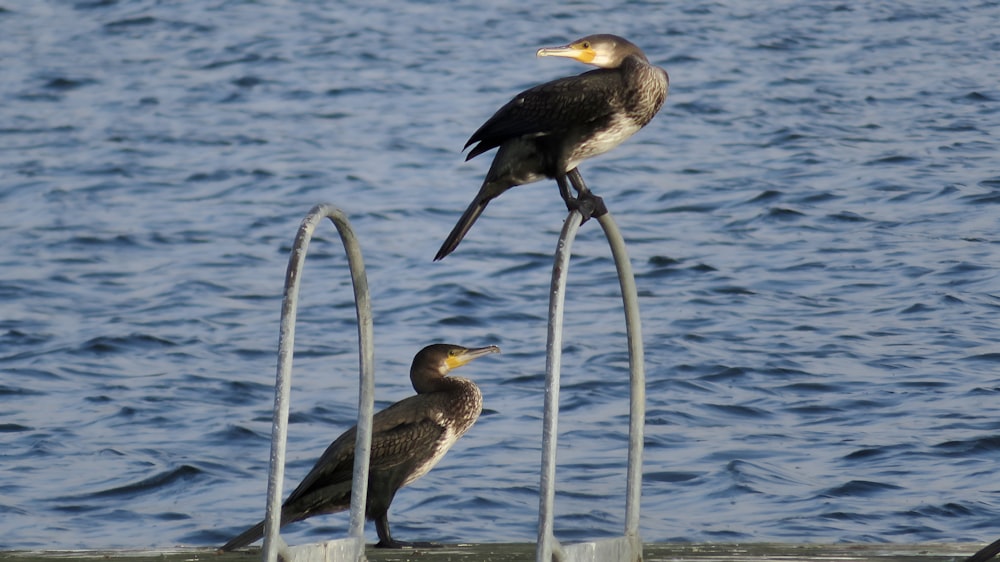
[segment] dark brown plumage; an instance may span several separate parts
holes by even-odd
[[[395,403],[374,415],[368,494],[366,508],[366,518],[375,521],[379,540],[377,547],[390,548],[429,544],[401,542],[393,539],[388,525],[387,512],[396,492],[432,469],[451,447],[478,420],[482,407],[482,398],[479,388],[469,379],[447,376],[448,372],[482,356],[501,351],[495,346],[471,349],[455,345],[435,344],[424,348],[414,358],[410,373],[411,383],[418,394]],[[335,440],[326,450],[308,474],[282,505],[281,526],[317,515],[344,511],[350,508],[356,430],[354,426]],[[263,537],[265,524],[261,521],[219,548],[228,551],[245,546]]]
[[[570,209],[581,208],[586,218],[605,213],[600,199],[589,192],[576,169],[583,160],[611,150],[647,124],[661,108],[669,90],[669,78],[665,70],[650,64],[646,56],[636,45],[616,35],[600,34],[584,37],[564,47],[540,49],[536,55],[566,57],[596,66],[597,70],[548,82],[522,92],[501,108],[474,133],[466,144],[466,148],[474,144],[467,160],[494,148],[498,151],[479,191],[443,244],[434,259],[439,261],[455,249],[490,201],[512,187],[549,178],[556,180],[563,198]],[[571,196],[567,180],[578,191],[578,197]]]

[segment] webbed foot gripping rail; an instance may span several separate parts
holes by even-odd
[[[345,214],[330,204],[314,206],[304,219],[295,238],[287,270],[282,308],[264,539],[262,558],[264,562],[277,562],[279,557],[287,562],[365,561],[364,529],[374,397],[374,364],[373,325],[368,287],[360,248]],[[348,538],[289,547],[279,535],[282,488],[284,473],[295,324],[301,274],[309,243],[317,225],[325,217],[334,222],[345,248],[354,289],[358,323],[360,372],[358,422]],[[565,222],[556,251],[551,285],[547,349],[545,403],[538,537],[536,556],[538,562],[634,562],[642,560],[642,546],[639,531],[643,435],[645,412],[645,392],[643,352],[637,293],[624,241],[609,212],[598,218],[610,245],[618,273],[624,303],[630,366],[630,418],[624,537],[561,546],[554,536],[554,513],[557,430],[564,302],[571,247],[582,221],[580,213],[573,210]]]

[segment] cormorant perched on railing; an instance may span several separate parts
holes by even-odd
[[[501,108],[472,135],[465,147],[476,144],[467,156],[467,160],[495,147],[499,149],[479,191],[434,258],[439,261],[455,249],[490,201],[512,187],[554,177],[569,210],[580,209],[586,219],[607,212],[600,198],[590,193],[576,168],[584,160],[611,150],[647,124],[661,108],[669,90],[669,78],[665,70],[650,64],[642,50],[624,38],[607,34],[586,36],[564,47],[538,49],[537,56],[554,56],[571,58],[599,68],[579,75],[557,79],[522,92]],[[567,179],[579,193],[576,198],[570,194]]]
[[[480,357],[501,351],[495,346],[470,349],[455,345],[435,344],[424,348],[414,358],[410,373],[411,383],[418,394],[395,403],[374,415],[366,514],[367,518],[375,521],[379,541],[375,547],[431,546],[430,543],[410,543],[394,540],[390,533],[387,512],[396,492],[402,487],[421,477],[436,465],[457,440],[477,421],[482,409],[482,395],[476,384],[466,378],[445,376],[452,370]],[[317,515],[339,512],[350,508],[356,429],[356,425],[336,439],[326,450],[312,469],[281,506],[281,526]],[[263,520],[219,548],[226,551],[246,546],[264,536]]]

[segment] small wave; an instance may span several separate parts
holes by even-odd
[[[935,449],[946,451],[950,454],[958,456],[964,456],[982,453],[994,452],[1000,450],[1000,435],[992,435],[988,436],[964,440],[953,440],[940,443],[934,446]]]
[[[870,459],[898,453],[905,450],[911,449],[911,447],[903,445],[892,445],[894,446],[872,447],[868,447],[856,450],[844,456],[844,460],[853,461],[862,461]]]
[[[842,211],[837,213],[828,215],[826,218],[834,221],[851,223],[870,222],[870,219],[867,218],[855,213],[847,211]]]
[[[880,519],[881,515],[875,515],[852,512],[838,511],[819,514],[819,518],[837,521],[845,521],[858,522],[862,523],[868,521],[876,521]]]
[[[91,79],[75,79],[63,77],[54,77],[46,82],[43,87],[46,89],[60,91],[68,91],[78,89],[82,87],[96,83],[96,81]]]
[[[806,216],[805,213],[790,208],[774,207],[768,210],[765,216],[770,219],[793,220]]]
[[[761,192],[746,202],[754,204],[777,200],[781,198],[784,194],[782,191],[774,189],[768,189]]]
[[[842,485],[826,490],[819,495],[822,497],[870,497],[889,490],[896,490],[903,489],[899,486],[878,482],[862,480],[852,480]]]
[[[157,18],[150,16],[139,16],[141,17],[126,18],[104,24],[104,28],[108,30],[118,30],[126,28],[130,28],[153,25],[157,22]]]
[[[10,505],[0,504],[0,513],[6,513],[10,514],[23,516],[29,513],[25,510],[16,506]]]
[[[898,155],[890,155],[878,158],[866,162],[863,164],[870,166],[875,166],[897,164],[911,164],[919,161],[919,159],[914,157],[896,154]]]
[[[179,482],[189,481],[204,473],[201,469],[188,465],[183,465],[174,469],[165,471],[134,483],[86,494],[72,498],[60,498],[64,499],[94,499],[114,497],[119,498],[126,498],[158,491]]]
[[[138,333],[127,336],[99,336],[86,341],[78,350],[79,352],[100,355],[133,351],[137,349],[153,349],[175,347],[179,344],[169,340],[147,334]]]
[[[974,515],[978,512],[982,512],[983,510],[974,508],[958,503],[951,502],[940,505],[925,505],[915,509],[905,512],[907,516],[916,516],[936,518],[941,517],[962,517]]]
[[[1000,352],[990,352],[986,353],[978,354],[968,356],[964,358],[964,360],[973,361],[1000,362]]]
[[[40,396],[45,394],[45,393],[24,388],[8,386],[0,384],[0,396]],[[53,378],[58,379],[58,377],[45,372],[46,378]]]
[[[676,471],[661,471],[657,472],[647,472],[643,474],[643,482],[656,482],[669,483],[686,482],[701,477],[701,473]]]
[[[238,425],[229,425],[223,430],[209,433],[205,436],[209,443],[221,443],[230,444],[242,441],[257,442],[264,436],[248,428]],[[267,438],[271,437],[268,434]]]
[[[763,419],[773,417],[773,413],[765,409],[748,406],[728,404],[704,404],[706,408],[730,417],[750,419]]]

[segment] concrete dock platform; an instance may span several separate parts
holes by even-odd
[[[964,543],[904,544],[787,544],[765,543],[731,544],[649,543],[644,546],[644,561],[649,562],[673,562],[798,561],[957,562],[974,553],[985,545]],[[260,559],[260,550],[256,548],[233,553],[220,554],[211,549],[201,548],[148,551],[12,551],[0,552],[0,562],[49,562],[68,559],[80,562],[107,562],[114,559],[123,562],[252,562]],[[370,562],[510,562],[534,561],[535,545],[530,543],[498,543],[494,544],[449,545],[433,549],[384,550],[368,548],[366,554]]]

